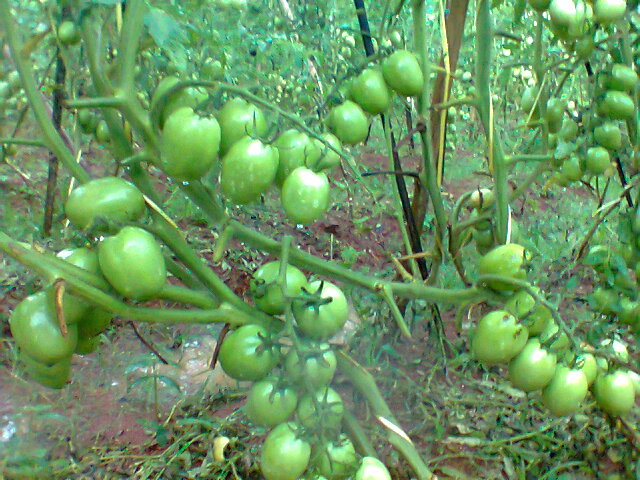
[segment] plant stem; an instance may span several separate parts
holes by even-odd
[[[490,163],[493,168],[494,186],[496,197],[495,207],[496,211],[496,236],[499,243],[505,243],[507,234],[508,212],[507,170],[501,143],[496,135],[491,100],[490,83],[493,46],[493,37],[491,23],[491,0],[478,0],[476,19],[476,74],[475,79],[478,96],[478,109],[487,139]]]
[[[202,292],[179,286],[172,285],[167,283],[156,297],[162,299],[184,304],[191,305],[205,309],[211,309],[218,306],[218,302],[206,292]]]
[[[372,375],[344,352],[338,352],[337,359],[339,368],[349,379],[353,385],[366,399],[372,408],[376,416],[383,426],[388,440],[405,458],[417,476],[419,480],[427,480],[433,478],[433,475],[421,458],[415,447],[409,438],[401,429],[379,390]]]

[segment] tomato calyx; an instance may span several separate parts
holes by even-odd
[[[315,312],[319,314],[321,306],[329,304],[333,301],[333,297],[322,297],[322,293],[324,286],[324,281],[321,281],[320,287],[314,292],[309,292],[304,286],[302,289],[302,295],[293,299],[295,300],[302,300],[300,305],[304,308],[313,308]]]

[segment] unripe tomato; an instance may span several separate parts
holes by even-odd
[[[588,383],[585,374],[580,370],[574,370],[562,365],[558,365],[550,382],[543,390],[542,395],[542,400],[545,407],[549,409],[553,415],[559,416],[573,414],[579,409],[586,396],[588,389]]]
[[[472,233],[475,242],[479,252],[483,251],[485,255],[495,244],[494,233],[492,228],[485,230],[474,229]]]
[[[131,183],[121,178],[115,177],[105,177],[92,180],[74,189],[71,193],[65,205],[65,213],[72,224],[81,230],[85,230],[91,227],[97,217],[116,222],[134,221],[140,219],[146,211],[145,201],[141,192]]]
[[[261,470],[266,480],[298,480],[308,467],[311,454],[311,447],[309,443],[301,437],[301,430],[299,426],[291,421],[277,426],[269,433],[263,444],[260,458]]]
[[[90,134],[96,131],[98,121],[96,117],[89,109],[83,109],[78,111],[77,115],[77,119],[81,129],[84,134]]]
[[[586,159],[585,166],[587,173],[594,175],[602,175],[610,167],[611,163],[609,152],[604,147],[592,147],[588,149]]]
[[[219,355],[219,362],[224,371],[234,379],[242,381],[256,381],[262,379],[272,370],[279,360],[279,355],[275,347],[271,346],[268,333],[264,327],[252,324],[240,327],[226,337],[220,348]]]
[[[549,130],[552,133],[556,133],[560,131],[564,114],[566,107],[566,101],[556,98],[551,98],[547,103],[546,118]]]
[[[224,78],[224,67],[219,60],[214,60],[211,58],[207,58],[201,68],[202,73],[206,79],[215,81],[216,80],[220,80]]]
[[[515,279],[523,279],[527,276],[524,267],[526,256],[524,247],[516,244],[508,244],[498,246],[489,252],[479,260],[478,267],[478,271],[480,275],[501,275]],[[488,284],[493,289],[501,291],[517,290],[518,289],[505,282],[493,281]]]
[[[346,298],[341,290],[336,286],[330,282],[318,280],[310,283],[306,290],[311,294],[315,294],[319,292],[321,297],[321,303],[330,299],[329,303],[322,303],[320,306],[316,305],[314,300],[298,300],[293,302],[293,313],[297,324],[303,334],[310,338],[318,340],[326,340],[342,329],[348,317],[348,306]]]
[[[196,115],[190,107],[184,107],[176,110],[168,117],[164,125],[161,136],[161,153],[160,166],[166,174],[178,180],[190,181],[200,179],[213,165],[218,153],[220,142],[220,128],[215,118],[204,118]]]
[[[76,26],[72,21],[66,20],[61,23],[58,27],[58,38],[61,43],[65,45],[74,45],[78,43],[80,39],[79,31]]]
[[[71,356],[65,358],[53,364],[49,365],[38,362],[27,355],[22,351],[17,358],[24,368],[25,373],[33,380],[38,383],[49,388],[56,389],[64,388],[69,380],[71,375]]]
[[[309,153],[306,158],[306,166],[310,169],[314,171],[328,170],[340,164],[340,155],[321,142],[321,141],[315,138],[311,140],[311,148]],[[342,145],[339,139],[334,135],[330,133],[324,133],[321,136],[326,142],[338,151],[342,151]]]
[[[615,358],[624,363],[629,363],[629,353],[627,348],[625,344],[618,340],[606,339],[601,341],[600,345],[608,350],[611,355]]]
[[[331,349],[328,343],[318,343],[320,344],[308,343],[301,352],[302,356],[302,361],[295,349],[291,349],[286,355],[284,364],[286,372],[292,382],[304,385],[306,381],[315,388],[323,387],[330,384],[336,371],[337,363],[337,359],[335,354]]]
[[[576,5],[573,0],[551,0],[549,7],[549,16],[553,26],[557,28],[561,28],[568,29],[571,24],[575,21],[576,11]]]
[[[531,338],[527,343],[523,349],[516,357],[511,360],[508,370],[510,380],[515,387],[527,392],[542,389],[550,382],[554,374],[557,361],[556,355],[543,348],[537,338]]]
[[[505,304],[505,309],[517,317],[523,324],[527,326],[528,330],[530,336],[535,336],[541,333],[545,327],[552,319],[551,312],[545,306],[536,303],[534,298],[525,290],[520,290],[507,300]],[[540,289],[536,289],[540,294]]]
[[[261,310],[271,315],[275,315],[284,313],[286,303],[282,293],[282,289],[277,282],[279,277],[280,261],[272,261],[261,266],[254,274],[251,283],[251,291],[257,307]],[[302,294],[302,289],[307,286],[307,279],[303,272],[296,267],[291,265],[287,265],[285,290],[287,296],[292,297],[298,296]]]
[[[86,339],[95,337],[104,331],[111,322],[114,316],[110,312],[97,308],[93,308],[84,314],[78,323],[78,329],[79,339],[81,338]]]
[[[169,116],[178,109],[185,107],[195,108],[200,103],[207,99],[208,94],[205,90],[194,88],[185,88],[171,95],[166,101],[161,113],[160,122],[161,128]],[[181,81],[177,76],[167,76],[160,81],[152,96],[151,104],[151,108],[154,109],[162,96],[171,88]]]
[[[553,342],[549,344],[548,341],[558,333],[560,327],[553,321],[549,321],[546,325],[544,329],[539,336],[540,341],[546,349],[552,352],[557,352],[567,350],[570,345],[569,340],[566,333],[562,332]]]
[[[619,370],[614,372],[598,376],[594,382],[593,387],[593,392],[598,406],[603,410],[613,416],[622,416],[629,412],[633,407],[635,403],[635,391],[633,381],[626,371]]]
[[[345,478],[356,470],[358,463],[358,458],[356,454],[354,445],[346,434],[340,434],[337,440],[331,441],[320,447],[319,459],[316,459],[319,472],[328,478],[334,479],[337,478]]]
[[[329,191],[330,189],[327,175],[321,172],[316,173],[305,167],[299,167],[292,172],[286,179],[282,187],[281,196],[282,205],[286,215],[289,219],[297,224],[308,225],[319,219],[325,212],[329,206]]]
[[[529,115],[531,111],[534,107],[537,95],[537,90],[533,87],[527,87],[524,91],[521,100],[521,107],[524,114]],[[533,115],[532,113],[532,118],[536,118],[538,113],[537,105]]]
[[[119,293],[125,297],[137,300],[149,299],[161,291],[165,284],[167,275],[164,257],[160,246],[152,234],[138,227],[128,226],[121,229],[118,234],[106,238],[99,244],[98,253],[101,270],[107,280],[114,288]]]
[[[507,312],[499,310],[487,314],[479,321],[471,340],[471,351],[476,359],[481,362],[488,364],[495,364],[509,361],[522,350],[528,339],[528,333],[527,328],[522,325],[517,323],[516,318]]]
[[[592,354],[588,353],[582,353],[576,358],[575,367],[583,372],[587,381],[588,386],[591,386],[597,375],[598,369],[596,359]]]
[[[626,10],[626,0],[596,0],[594,8],[595,17],[596,21],[604,25],[615,22],[623,18]]]
[[[103,119],[97,122],[95,133],[95,137],[98,142],[102,145],[107,144],[111,139],[111,134],[106,121]]]
[[[261,137],[265,135],[267,131],[267,124],[264,116],[261,110],[257,107],[241,98],[234,98],[226,103],[219,112],[218,116],[218,120],[221,130],[221,136],[220,151],[223,156],[231,149],[232,145],[245,136],[256,137]]]
[[[622,136],[619,128],[617,124],[610,122],[606,122],[594,129],[594,138],[598,144],[610,150],[615,150],[620,148],[622,144]]]
[[[321,388],[315,392],[306,394],[300,398],[297,409],[297,416],[301,424],[308,428],[318,427],[322,426],[324,430],[339,431],[343,416],[345,407],[340,396],[335,390],[327,386]]]
[[[77,343],[78,331],[76,323],[67,325],[68,332],[66,338],[61,333],[55,309],[51,302],[51,298],[46,291],[41,291],[22,300],[16,307],[12,313],[9,322],[12,335],[19,349],[33,359],[47,365],[52,365],[70,357],[73,353]]]
[[[281,187],[285,180],[293,170],[306,164],[307,157],[312,153],[312,145],[310,139],[306,134],[295,129],[289,129],[281,134],[279,138],[274,142],[274,146],[278,149],[279,157],[278,169],[276,175],[276,184]]]
[[[492,190],[487,188],[482,188],[474,190],[470,197],[469,202],[473,207],[480,211],[484,210],[489,207],[493,205],[495,196]]]
[[[263,379],[253,384],[248,394],[246,403],[244,409],[247,416],[254,424],[265,427],[273,427],[287,420],[293,413],[296,409],[298,401],[298,396],[295,390],[290,387],[280,387],[275,379]]]
[[[559,138],[560,138],[566,142],[570,142],[575,139],[578,133],[579,128],[575,121],[569,118],[564,118],[560,131],[558,133]]]
[[[613,289],[597,287],[592,294],[592,302],[595,309],[605,315],[612,315],[617,310],[618,298],[618,293],[612,290]]]
[[[364,456],[361,461],[360,466],[356,472],[355,476],[355,480],[391,480],[390,474],[386,466],[381,461],[374,457]]]
[[[378,114],[386,111],[389,107],[391,100],[390,94],[381,70],[370,68],[365,70],[357,77],[352,82],[350,88],[350,95],[353,101],[357,103],[367,112],[371,114]]]
[[[623,120],[632,119],[634,114],[634,103],[632,98],[627,93],[614,90],[609,90],[604,95],[598,105],[598,113],[611,119]]]
[[[578,39],[575,45],[575,52],[579,58],[585,60],[589,58],[595,48],[595,42],[593,36],[586,33],[582,38]]]
[[[634,386],[635,395],[637,396],[640,395],[640,375],[634,371],[630,370],[625,371],[629,376]]]
[[[551,0],[528,0],[528,2],[533,9],[539,12],[542,12],[548,9],[551,2]]]
[[[99,336],[89,337],[85,337],[79,336],[77,345],[74,353],[80,355],[87,355],[92,353],[96,351],[100,344],[101,340]]]
[[[577,181],[581,179],[583,175],[583,173],[579,158],[575,155],[571,155],[570,157],[565,160],[562,164],[561,169],[561,173],[567,180],[572,181]]]
[[[614,64],[611,69],[611,73],[608,77],[607,82],[607,86],[609,89],[623,91],[633,92],[640,81],[638,76],[632,67],[624,64]]]
[[[366,139],[368,132],[369,122],[365,113],[359,105],[347,99],[343,104],[333,108],[329,114],[328,125],[331,130],[342,143],[353,145],[362,142]]]
[[[618,314],[618,319],[622,324],[629,325],[633,327],[639,324],[640,320],[640,302],[636,301],[626,300],[624,299],[620,301],[620,310]],[[636,279],[640,278],[636,273]]]
[[[422,93],[424,86],[424,78],[423,73],[417,58],[413,53],[407,50],[398,50],[385,59],[382,63],[382,70],[384,79],[391,89],[403,96],[417,96]]]
[[[220,183],[224,195],[232,202],[236,204],[245,204],[255,200],[268,189],[275,179],[278,167],[278,151],[274,147],[264,144],[259,140],[247,136],[233,144],[222,160]]]

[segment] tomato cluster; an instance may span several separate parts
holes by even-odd
[[[525,275],[523,268],[526,257],[523,247],[513,244],[497,246],[480,259],[478,269],[479,275],[499,275],[505,277],[504,281],[492,280],[486,282],[490,288],[509,295],[502,309],[490,312],[478,322],[472,334],[471,349],[474,358],[487,365],[507,363],[509,378],[513,386],[527,392],[541,391],[542,402],[554,416],[573,414],[580,408],[590,387],[599,407],[611,415],[624,415],[633,407],[638,390],[637,374],[620,368],[614,363],[610,364],[603,356],[598,356],[598,350],[585,345],[580,352],[571,351],[569,338],[556,322],[548,305],[539,301],[544,298],[544,293],[536,287],[531,291],[516,288],[508,279],[524,279]],[[600,348],[608,351],[623,362],[629,361],[626,348],[620,341],[607,339],[601,343]]]
[[[71,192],[65,206],[66,216],[75,227],[88,233],[106,235],[99,237],[96,248],[79,248],[60,252],[58,256],[75,266],[94,275],[98,281],[107,282],[120,296],[133,300],[145,300],[156,296],[165,286],[167,274],[161,247],[153,235],[141,228],[132,226],[120,227],[123,222],[139,220],[147,213],[144,197],[134,185],[119,177],[104,177],[82,184]],[[69,379],[72,353],[85,354],[93,352],[99,344],[99,334],[111,323],[112,313],[91,306],[85,301],[69,293],[65,293],[57,299],[55,287],[50,285],[43,290],[23,300],[12,313],[10,324],[12,334],[19,349],[21,361],[30,377],[42,384],[54,388],[62,388]]]
[[[355,474],[358,479],[376,478],[389,479],[389,474],[383,464],[376,459],[365,457],[359,464],[353,443],[342,431],[342,423],[345,407],[340,394],[330,386],[336,371],[337,362],[336,353],[327,341],[342,329],[347,319],[348,310],[347,301],[341,289],[326,281],[308,281],[303,272],[291,265],[286,265],[284,286],[280,282],[281,262],[273,261],[263,265],[255,272],[251,285],[251,292],[256,306],[266,313],[287,319],[275,332],[261,326],[250,324],[239,327],[226,338],[220,347],[219,362],[225,373],[238,380],[254,382],[249,391],[244,412],[253,424],[271,429],[262,446],[260,462],[263,475],[268,480],[299,479],[306,471],[307,478],[343,478]]]

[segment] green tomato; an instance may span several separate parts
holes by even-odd
[[[348,100],[342,104],[333,108],[329,115],[328,123],[329,127],[338,139],[344,144],[353,145],[362,142],[366,139],[368,133],[369,123],[367,116],[361,107],[353,101]]]
[[[96,131],[98,120],[96,116],[88,109],[83,109],[78,111],[77,115],[77,119],[80,126],[81,131],[85,134],[91,134]]]
[[[598,23],[605,25],[616,22],[624,17],[626,9],[626,0],[596,0],[594,7],[595,18]]]
[[[302,361],[295,350],[291,349],[287,354],[284,361],[284,368],[290,380],[296,384],[300,384],[305,385],[306,382],[315,388],[320,388],[330,384],[334,376],[337,365],[337,359],[335,354],[328,343],[310,343],[305,346],[301,352],[302,356]]]
[[[225,197],[235,204],[245,204],[257,200],[269,187],[276,177],[278,166],[278,150],[257,140],[247,136],[233,144],[222,160],[222,166],[220,178],[220,184]]]
[[[247,416],[254,424],[265,427],[273,427],[287,420],[293,413],[296,409],[298,401],[298,396],[295,390],[290,387],[280,387],[275,379],[264,379],[254,383],[248,394],[247,399],[244,409]]]
[[[558,416],[569,415],[575,413],[580,407],[586,396],[588,389],[588,382],[586,377],[582,370],[571,369],[562,365],[558,365],[555,370],[553,377],[547,386],[542,390],[542,401],[546,408],[550,410],[553,415]]]
[[[506,244],[497,247],[490,251],[478,261],[478,271],[480,275],[500,275],[515,279],[523,279],[527,276],[524,267],[526,256],[524,247],[516,244]],[[488,283],[491,288],[500,291],[506,291],[517,290],[513,286],[505,282],[493,281]]]
[[[218,60],[214,60],[211,58],[207,58],[203,64],[201,68],[201,72],[206,79],[214,81],[223,79],[225,70],[223,64]]]
[[[22,365],[26,374],[34,381],[49,388],[56,389],[60,389],[65,387],[69,380],[71,375],[71,355],[53,364],[49,365],[38,362],[27,355],[23,352],[20,352],[18,359]]]
[[[161,247],[152,234],[138,227],[128,226],[121,229],[118,234],[106,238],[99,244],[98,251],[100,266],[104,276],[117,292],[127,298],[138,300],[145,300],[151,298],[160,292],[166,283],[167,272],[164,258]]]
[[[398,50],[382,61],[382,70],[385,81],[390,88],[401,95],[406,96],[417,96],[423,93],[424,85],[424,78],[423,73],[417,58],[413,53],[407,50]]]
[[[542,12],[548,9],[551,2],[551,0],[528,0],[528,2],[533,9],[539,12]]]
[[[295,129],[291,129],[282,133],[278,139],[274,142],[274,146],[278,149],[279,157],[278,169],[276,175],[276,184],[281,188],[286,178],[290,175],[293,170],[306,164],[307,157],[311,154],[312,148],[311,141],[307,135]]]
[[[528,116],[535,105],[535,110],[533,114],[532,113],[532,118],[537,118],[538,113],[538,109],[536,103],[537,93],[537,89],[531,87],[527,87],[524,91],[521,100],[521,108],[523,112]]]
[[[300,427],[292,422],[286,422],[279,425],[272,430],[266,438],[262,446],[260,461],[262,473],[266,480],[298,480],[307,468],[310,460],[311,452],[311,445],[301,437]]]
[[[356,472],[354,480],[391,480],[391,476],[385,465],[375,457],[366,456],[362,458],[359,468]]]
[[[505,311],[499,310],[487,314],[479,321],[472,338],[471,343],[471,350],[475,358],[479,361],[488,364],[495,364],[509,361],[521,351],[526,343],[528,338],[528,333],[527,328],[522,325],[518,324],[514,316]]]
[[[617,311],[618,301],[618,293],[610,289],[598,287],[593,292],[591,298],[592,302],[591,302],[596,310],[605,315],[612,315]]]
[[[535,336],[540,334],[552,319],[551,311],[541,304],[537,304],[534,298],[525,290],[520,290],[513,294],[505,303],[505,309],[514,315],[528,328],[529,336]],[[536,288],[537,293],[541,293],[540,289]]]
[[[592,354],[588,353],[583,353],[576,357],[575,367],[583,372],[587,381],[588,386],[591,386],[597,375],[598,368],[596,358]]]
[[[614,372],[598,376],[593,385],[593,392],[598,406],[603,410],[613,416],[622,416],[629,412],[633,407],[635,403],[635,390],[633,382],[631,378],[626,371],[619,370]]]
[[[111,138],[111,134],[108,126],[105,120],[99,120],[96,126],[95,133],[96,140],[103,146],[109,142]]]
[[[344,404],[339,394],[333,389],[327,386],[320,389],[313,393],[306,394],[300,398],[297,409],[297,416],[301,424],[308,428],[324,429],[326,431],[339,431],[345,409]]]
[[[355,447],[347,435],[341,433],[337,440],[328,442],[320,448],[319,456],[315,459],[320,473],[330,479],[346,479],[350,474],[354,473],[358,465],[358,458],[355,451]]]
[[[604,147],[592,147],[587,150],[585,165],[586,172],[593,175],[601,175],[607,171],[611,164],[610,154]]]
[[[481,250],[488,252],[495,244],[494,233],[492,228],[486,230],[482,230],[474,229],[472,233],[475,242],[480,251]]]
[[[305,167],[298,167],[286,179],[282,187],[281,196],[282,208],[289,219],[297,224],[308,225],[321,218],[328,208],[330,203],[329,194],[330,188],[327,176],[322,172],[315,172]]]
[[[89,229],[97,218],[102,218],[108,221],[121,222],[134,221],[140,219],[146,211],[145,201],[141,192],[132,184],[122,178],[114,177],[105,177],[95,179],[79,186],[72,191],[65,205],[65,213],[72,224],[82,230]]]
[[[240,381],[256,381],[265,377],[279,361],[279,355],[275,347],[271,346],[267,330],[261,326],[252,324],[240,327],[226,337],[220,348],[219,355],[219,362],[224,371],[233,378]]]
[[[633,327],[639,324],[640,320],[640,301],[633,301],[626,299],[622,299],[620,302],[620,310],[618,313],[618,319],[622,324],[629,325]],[[640,277],[636,276],[637,279],[640,279]]]
[[[563,161],[560,172],[567,180],[572,181],[577,181],[581,179],[583,175],[583,171],[580,163],[580,159],[575,155],[572,155],[567,159]]]
[[[634,387],[635,394],[636,396],[640,395],[640,375],[634,371],[630,370],[627,370],[626,372],[631,380]]]
[[[78,43],[80,39],[79,31],[76,26],[72,21],[66,20],[59,25],[57,30],[58,36],[59,41],[64,45],[74,45]]]
[[[509,378],[513,386],[527,392],[542,389],[550,382],[554,374],[557,361],[556,355],[543,348],[537,338],[531,338],[527,343],[521,352],[514,358],[511,361],[508,368]]]
[[[623,64],[614,64],[611,70],[611,74],[607,77],[607,81],[606,85],[609,89],[614,90],[633,92],[640,82],[638,75],[631,66]]]
[[[588,59],[591,55],[595,48],[595,42],[593,36],[589,34],[585,34],[580,38],[577,41],[575,45],[575,52],[579,58],[584,60]]]
[[[85,337],[79,336],[75,351],[73,352],[79,355],[87,355],[92,353],[96,351],[100,344],[101,340],[100,336],[90,337]]]
[[[370,68],[365,70],[357,77],[352,82],[350,88],[350,95],[351,99],[361,106],[363,110],[371,114],[379,114],[384,112],[389,108],[391,101],[391,97],[381,70]]]
[[[277,282],[279,277],[280,265],[280,261],[272,261],[263,265],[254,273],[251,285],[251,291],[257,307],[261,310],[271,315],[276,315],[284,313],[286,302],[283,296],[282,289]],[[291,265],[287,265],[285,291],[287,296],[293,297],[302,295],[303,288],[307,286],[307,279],[303,272],[296,267]]]
[[[624,92],[614,90],[610,90],[606,92],[601,100],[598,104],[598,113],[613,120],[628,120],[633,119],[635,110],[634,102],[630,95]]]
[[[309,153],[306,158],[306,166],[313,171],[318,171],[331,169],[340,164],[340,155],[332,150],[319,140],[315,138],[311,140],[311,148]],[[334,135],[330,133],[325,133],[320,136],[336,150],[341,151],[342,149],[342,145],[339,139]]]
[[[539,334],[539,339],[546,349],[550,351],[555,352],[563,351],[568,349],[570,345],[567,335],[563,332],[550,344],[547,343],[552,337],[556,335],[559,330],[559,326],[553,321],[548,322],[543,331]]]
[[[495,197],[494,193],[491,189],[485,188],[480,188],[475,190],[474,190],[469,199],[469,202],[476,210],[481,211],[485,210],[490,207],[494,204]]]
[[[551,98],[547,103],[546,118],[549,130],[552,133],[558,133],[561,128],[564,114],[566,107],[566,101],[556,98]]]
[[[263,137],[267,132],[267,124],[264,116],[261,110],[257,107],[241,98],[234,98],[226,103],[219,112],[218,116],[218,120],[221,130],[221,135],[220,152],[224,155],[229,152],[232,146],[241,139],[246,136],[255,137]]]
[[[559,28],[568,28],[574,21],[576,14],[576,5],[573,0],[551,0],[549,7],[549,17],[554,27]]]
[[[326,281],[315,281],[308,284],[307,291],[311,294],[315,294],[319,292],[321,298],[319,307],[316,303],[314,299],[293,301],[293,312],[297,325],[303,334],[308,337],[317,340],[326,340],[341,330],[346,322],[348,315],[348,304],[346,298],[341,290],[335,285]]]
[[[163,128],[160,141],[161,157],[160,166],[166,174],[178,180],[188,181],[200,179],[213,165],[218,153],[220,141],[220,128],[215,118],[203,118],[196,115],[190,107],[185,107],[175,110],[167,119]]]
[[[55,309],[51,301],[52,297],[45,291],[41,291],[22,300],[16,307],[11,315],[9,323],[12,335],[17,345],[24,354],[43,364],[52,365],[70,357],[73,353],[77,343],[78,333],[77,324],[67,324],[67,337],[63,336],[60,330]]]
[[[560,131],[558,133],[558,137],[566,142],[570,142],[574,140],[578,134],[579,128],[576,122],[570,118],[564,118]]]
[[[106,329],[110,324],[113,318],[112,314],[104,310],[98,308],[94,308],[89,311],[82,317],[78,323],[78,330],[79,338],[86,339],[96,337]]]
[[[165,99],[165,103],[160,116],[160,126],[162,127],[170,115],[177,110],[184,107],[194,108],[200,103],[207,99],[208,95],[206,91],[194,88],[185,88],[173,93],[170,97]],[[160,81],[152,96],[151,103],[151,109],[155,109],[161,97],[164,97],[166,92],[180,82],[179,78],[175,76],[167,76]]]
[[[598,144],[610,150],[616,150],[620,148],[622,144],[622,136],[619,128],[617,124],[610,122],[606,122],[594,129],[594,138]]]

